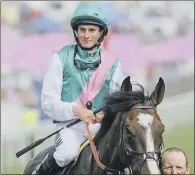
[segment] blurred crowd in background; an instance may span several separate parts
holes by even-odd
[[[32,48],[39,44],[39,39],[33,42],[25,43],[30,46],[21,51],[18,47],[21,41],[32,36],[38,35],[41,41],[41,37],[47,37],[44,35],[49,35],[53,33],[63,36],[63,32],[69,35],[72,35],[72,31],[70,25],[70,21],[75,10],[79,3],[86,3],[79,1],[12,1],[7,2],[5,1],[1,3],[1,8],[2,48],[2,80],[6,79],[6,82],[1,84],[6,87],[15,87],[16,91],[19,93],[24,90],[34,86],[31,80],[40,76],[40,71],[31,70],[26,65],[31,56],[30,53],[31,53],[30,48],[34,51],[39,52],[38,50]],[[127,34],[136,38],[136,42],[140,47],[149,45],[176,38],[193,34],[194,30],[194,7],[192,1],[113,1],[100,1],[107,11],[110,23],[110,34],[105,43],[109,46],[109,37]],[[16,50],[21,52],[17,55],[25,55],[24,58],[16,57],[12,58]],[[27,97],[33,101],[28,103],[33,103],[37,100],[27,95]],[[33,58],[34,62],[38,61],[42,58]],[[18,64],[13,63],[10,59],[14,59]],[[3,91],[2,98],[5,98],[5,93]],[[70,42],[73,42],[73,38],[69,38]],[[50,45],[50,43],[41,43],[45,45]],[[63,47],[62,43],[57,49]],[[64,45],[66,44],[65,37],[64,38]],[[133,46],[136,43],[131,42]],[[23,94],[25,100],[26,95]],[[25,51],[27,53],[21,53]]]
[[[109,34],[105,39],[103,46],[120,58],[124,68],[136,81],[140,80],[148,89],[153,79],[163,74],[165,76],[177,83],[180,80],[175,75],[190,75],[194,71],[192,66],[193,60],[194,10],[193,1],[99,1],[103,5],[107,12],[110,24],[110,29]],[[21,103],[26,106],[30,107],[40,108],[40,101],[41,81],[43,77],[49,57],[53,51],[58,50],[67,44],[74,43],[70,21],[77,6],[81,3],[87,3],[80,1],[10,1],[8,2],[4,1],[1,5],[1,61],[1,79],[2,83],[1,92],[1,100],[9,101],[11,103]],[[174,93],[175,89],[170,90],[170,94]],[[128,59],[130,67],[125,63]]]
[[[114,33],[130,33],[137,36],[139,38],[139,42],[143,44],[149,44],[163,40],[164,40],[193,33],[194,29],[194,7],[192,1],[148,1],[100,1],[107,11],[108,17]],[[6,24],[19,30],[24,35],[30,35],[34,33],[65,32],[70,31],[71,29],[69,24],[73,14],[80,1],[20,1],[16,2],[2,2],[2,24]]]
[[[140,82],[148,89],[153,88],[161,75],[166,82],[166,96],[192,91],[194,87],[194,1],[100,1],[107,11],[110,24],[110,30],[102,46],[109,50],[119,58],[125,71],[136,81]],[[12,124],[18,122],[18,118],[28,125],[30,123],[40,119],[43,121],[48,117],[41,111],[40,96],[42,85],[42,78],[52,52],[60,49],[67,44],[74,43],[73,33],[70,24],[71,19],[75,10],[80,3],[86,3],[86,1],[4,1],[1,4],[1,90],[2,114],[6,115],[3,119],[4,124],[3,128],[9,130],[10,120],[8,116],[12,116]],[[17,110],[21,108],[20,113],[10,109],[10,105],[14,105]],[[29,116],[33,116],[31,121],[25,119],[32,118]]]

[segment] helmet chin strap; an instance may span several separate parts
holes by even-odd
[[[95,48],[100,46],[102,41],[103,41],[105,34],[105,30],[104,30],[101,36],[97,42],[97,43],[93,45],[93,46],[89,48],[85,48],[80,44],[77,36],[76,35],[75,31],[73,31],[75,39],[77,43],[81,48],[82,49],[88,51],[93,50]]]

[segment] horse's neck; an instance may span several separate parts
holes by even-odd
[[[106,166],[110,168],[116,169],[117,165],[117,146],[119,141],[120,121],[120,116],[117,115],[114,120],[109,130],[102,136],[102,134],[98,135],[102,137],[97,137],[98,134],[96,135],[95,139],[95,145],[97,149],[100,161],[101,162]],[[78,160],[73,169],[71,172],[73,174],[94,174],[103,175],[107,173],[101,169],[97,164],[97,163],[92,155],[92,152],[90,147],[87,147],[81,154],[81,155]]]
[[[99,141],[96,146],[99,153],[99,158],[102,163],[110,168],[116,168],[117,162],[117,146],[119,141],[120,125],[120,116],[117,115],[118,119],[115,119],[115,120],[112,125],[108,132],[106,133],[104,137],[100,140]],[[96,166],[94,174],[99,173],[99,168]],[[97,165],[96,161],[95,164]]]

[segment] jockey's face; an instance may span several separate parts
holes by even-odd
[[[80,25],[79,24],[78,29],[76,32],[77,38],[78,36],[79,43],[80,43],[82,47],[86,48],[90,48],[97,43],[98,40],[101,36],[103,32],[104,31],[101,31],[99,26],[93,25]]]

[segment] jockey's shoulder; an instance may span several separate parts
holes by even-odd
[[[73,52],[75,45],[73,44],[68,44],[70,45],[66,45],[62,47],[62,48],[55,52],[56,53],[60,56],[60,54],[63,58],[65,54],[66,55],[69,55],[70,52]]]
[[[66,45],[62,47],[59,51],[65,51],[71,49],[73,49],[75,46],[75,44],[68,44],[70,45]]]

